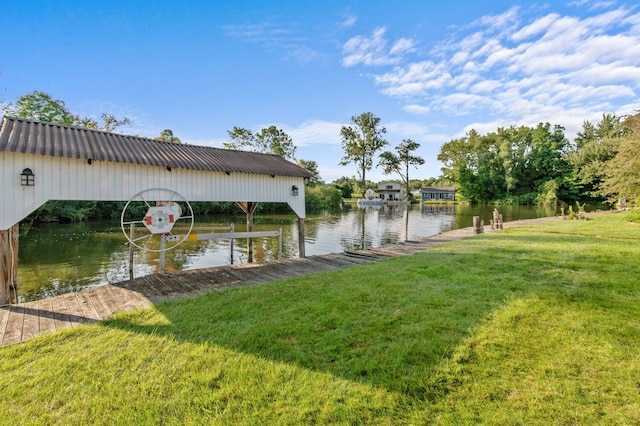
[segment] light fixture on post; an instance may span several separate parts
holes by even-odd
[[[22,172],[20,176],[21,176],[21,185],[24,186],[34,186],[34,180],[35,176],[31,169],[29,168],[25,168]]]
[[[294,196],[298,196],[299,192],[298,186],[294,185],[291,188],[293,197]]]

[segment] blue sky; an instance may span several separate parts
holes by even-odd
[[[297,147],[297,158],[317,161],[322,179],[328,182],[358,173],[355,165],[339,166],[342,155],[340,127],[351,123],[351,117],[369,111],[381,118],[391,150],[407,137],[422,144],[417,154],[427,160],[424,166],[410,171],[410,178],[438,177],[441,165],[436,158],[442,144],[474,128],[483,133],[514,124],[535,126],[539,121],[563,125],[571,141],[586,119],[596,123],[604,113],[628,114],[640,111],[640,7],[634,2],[577,0],[536,2],[490,1],[277,1],[25,1],[4,3],[0,15],[0,102],[11,102],[36,89],[64,101],[73,113],[98,118],[102,111],[134,120],[134,125],[123,132],[152,138],[168,127],[186,143],[221,147],[234,125],[256,131],[273,124],[291,135]],[[374,181],[385,178],[376,167],[367,176]]]

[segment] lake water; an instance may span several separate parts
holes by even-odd
[[[67,224],[22,225],[20,236],[18,282],[18,302],[40,299],[99,285],[127,280],[129,276],[129,249],[118,220]],[[361,210],[355,207],[345,211],[308,214],[305,220],[305,250],[307,256],[377,247],[406,240],[415,240],[447,231],[472,226],[472,216],[480,216],[488,226],[494,206],[444,205],[426,205],[369,207]],[[230,240],[220,240],[185,242],[166,253],[165,268],[167,272],[229,265],[232,255],[234,263],[246,263],[248,259],[246,239],[235,240],[232,254]],[[283,239],[282,258],[298,257],[298,218],[292,213],[279,215],[269,214],[254,216],[254,231],[282,229]],[[515,206],[500,206],[499,210],[505,221],[550,216],[558,213],[552,208]],[[159,253],[135,249],[135,277],[158,272]],[[278,240],[271,238],[254,238],[253,257],[255,262],[264,262],[278,258]],[[246,230],[244,215],[231,216],[209,216],[196,219],[195,227],[208,227],[233,224],[237,232]]]

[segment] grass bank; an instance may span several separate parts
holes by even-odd
[[[0,418],[2,424],[350,424],[640,424],[640,249],[640,227],[627,225],[623,214],[608,214],[585,221],[560,221],[509,229],[447,244],[417,255],[381,261],[359,267],[256,286],[211,293],[198,298],[160,304],[153,309],[122,314],[112,320],[40,337],[27,343],[0,349],[0,387],[3,391]]]

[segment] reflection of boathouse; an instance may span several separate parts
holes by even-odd
[[[425,187],[421,188],[421,198],[423,202],[428,201],[455,201],[455,187],[446,187]]]
[[[421,215],[440,215],[455,216],[456,212],[456,205],[452,204],[422,204],[421,209]]]

